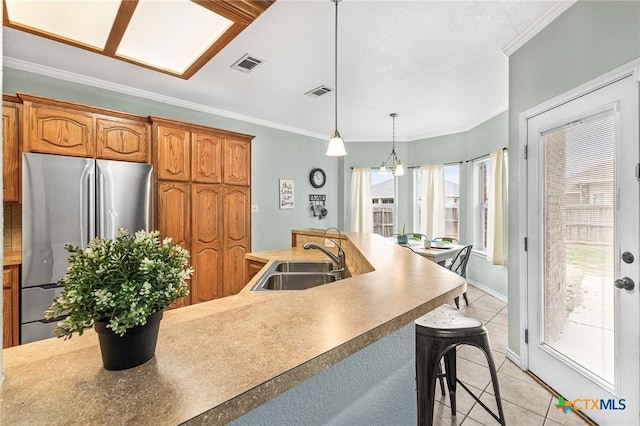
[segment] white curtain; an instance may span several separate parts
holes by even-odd
[[[371,194],[371,173],[369,168],[354,168],[352,172],[351,187],[351,212],[350,216],[351,230],[354,232],[373,232],[373,208]]]
[[[490,184],[488,194],[487,255],[487,260],[494,265],[506,265],[506,225],[505,221],[506,197],[506,156],[503,149],[490,154]]]
[[[421,209],[420,232],[426,235],[428,239],[445,236],[445,196],[444,165],[421,166],[421,186],[422,190],[421,205]]]

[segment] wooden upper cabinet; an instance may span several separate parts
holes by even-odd
[[[21,105],[11,102],[3,102],[2,118],[3,126],[3,198],[4,202],[18,202],[20,199],[20,166],[21,160],[19,138],[19,127],[18,127]]]
[[[190,133],[188,130],[161,125],[156,125],[154,129],[156,133],[156,137],[154,137],[156,154],[155,163],[157,174],[157,178],[163,180],[190,181]]]
[[[194,182],[207,183],[221,183],[222,179],[222,152],[223,140],[221,137],[214,134],[203,132],[192,132],[192,178]]]
[[[23,130],[24,134],[23,147],[24,152],[36,152],[84,157],[95,157],[94,132],[94,118],[91,114],[33,103],[29,101],[24,101],[23,110]]]
[[[22,135],[24,152],[35,152],[83,157],[147,163],[151,161],[150,144],[150,125],[146,117],[84,105],[26,94],[18,93],[18,97],[23,101]]]
[[[120,160],[124,161],[148,163],[150,159],[149,141],[150,137],[150,126],[147,122],[117,119],[98,118],[96,121],[97,125],[97,157],[103,159]]]
[[[249,140],[244,140],[237,138],[226,138],[225,140],[223,153],[224,157],[224,176],[223,183],[234,185],[250,185],[251,153]]]

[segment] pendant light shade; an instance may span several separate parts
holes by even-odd
[[[338,3],[342,0],[330,0],[335,3],[335,45],[334,54],[335,52],[334,71],[335,87],[334,94],[335,106],[334,110],[335,114],[335,130],[331,136],[326,154],[328,156],[343,156],[347,154],[344,146],[344,142],[338,130],[337,122],[338,112],[338,98],[337,59],[338,35]]]
[[[336,129],[330,138],[328,148],[326,154],[328,156],[342,156],[346,155],[346,151],[344,145],[343,139],[337,129]]]
[[[384,175],[387,171],[387,164],[392,160],[391,166],[394,176],[401,176],[405,174],[404,166],[397,156],[395,149],[395,118],[399,115],[396,113],[391,113],[390,116],[393,121],[393,137],[392,148],[391,152],[385,161],[383,161],[378,172]]]

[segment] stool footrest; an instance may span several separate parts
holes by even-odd
[[[463,383],[458,379],[456,379],[456,382],[479,404],[496,420],[502,425],[504,426],[504,424],[500,417],[498,416],[485,404]]]

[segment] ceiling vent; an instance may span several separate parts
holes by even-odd
[[[334,90],[326,86],[322,85],[309,91],[304,94],[308,96],[316,98],[332,91]]]
[[[264,62],[264,61],[248,54],[246,54],[243,56],[230,67],[239,71],[247,73],[251,71],[259,65]]]

